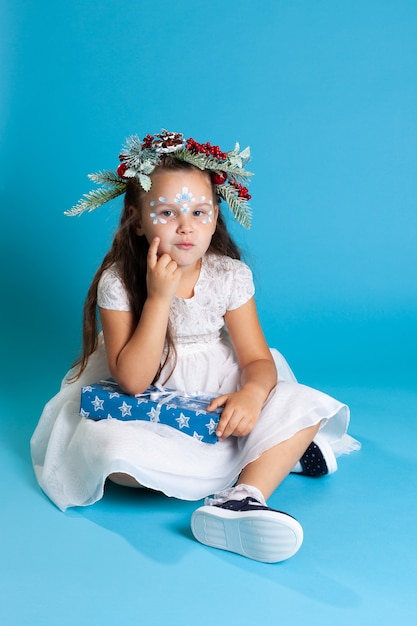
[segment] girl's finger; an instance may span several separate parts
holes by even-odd
[[[155,267],[156,264],[158,260],[157,252],[159,247],[160,239],[159,237],[155,237],[152,241],[149,247],[147,261],[148,259],[148,266],[152,268]]]
[[[160,268],[168,268],[174,262],[176,267],[177,266],[176,262],[172,259],[170,255],[166,253],[164,253],[159,257],[157,262],[158,262]]]
[[[222,395],[217,397],[212,400],[207,408],[207,411],[213,411],[217,409],[217,408],[225,405],[227,401],[228,397],[228,395]]]
[[[235,416],[233,411],[229,413],[226,408],[222,414],[219,421],[216,431],[216,435],[221,439],[225,439],[232,433],[234,429],[233,422]]]
[[[167,267],[167,271],[171,274],[173,275],[177,273],[177,270],[179,273],[179,269],[177,263],[173,260],[172,260],[168,263]]]

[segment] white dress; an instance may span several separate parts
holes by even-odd
[[[214,444],[204,443],[166,425],[141,421],[121,421],[114,419],[95,421],[79,415],[81,388],[109,377],[103,340],[100,335],[98,349],[90,358],[86,369],[76,382],[70,383],[71,371],[64,378],[61,389],[46,405],[31,441],[32,460],[39,485],[60,509],[91,504],[103,497],[105,481],[109,474],[119,472],[131,475],[142,485],[163,492],[169,496],[187,500],[197,500],[233,485],[244,466],[260,456],[263,452],[307,427],[321,422],[321,434],[331,446],[336,456],[358,448],[359,444],[346,434],[349,421],[349,408],[328,395],[298,383],[284,358],[275,350],[271,350],[277,366],[279,382],[266,401],[258,421],[250,434],[242,438],[230,437]],[[255,293],[251,271],[243,262],[207,254],[204,259],[192,299],[175,298],[171,304],[170,320],[174,330],[178,364],[165,386],[192,393],[205,392],[216,395],[239,389],[240,374],[236,358],[225,331],[223,318],[226,311],[235,309],[247,302]],[[127,295],[115,267],[104,273],[99,284],[98,301],[99,307],[117,310],[130,310]],[[170,368],[168,364],[159,379],[164,381]]]

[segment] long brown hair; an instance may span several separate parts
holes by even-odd
[[[119,225],[110,249],[96,273],[90,286],[84,306],[83,321],[83,341],[82,354],[75,364],[78,370],[73,380],[77,380],[86,368],[89,357],[98,347],[97,290],[99,281],[104,271],[115,265],[128,295],[132,313],[136,324],[139,322],[143,307],[147,297],[147,288],[146,284],[148,243],[145,236],[139,236],[136,231],[138,223],[138,213],[141,209],[141,201],[145,193],[136,179],[128,179],[125,193],[124,206]],[[209,248],[209,252],[235,259],[240,259],[240,251],[228,232],[224,219],[219,208],[216,230],[213,235]],[[162,162],[154,171],[173,170],[199,170],[189,163],[181,161],[167,155]],[[175,368],[175,346],[169,324],[166,335],[166,355],[164,361],[160,366],[154,380],[158,378],[163,367],[173,355]],[[214,199],[219,206],[220,200],[216,194],[215,185],[211,179],[209,171],[205,171],[211,182]]]

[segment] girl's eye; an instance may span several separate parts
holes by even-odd
[[[196,209],[193,213],[193,217],[203,224],[211,223],[213,219],[213,211],[210,207],[209,209]]]
[[[157,223],[165,224],[172,221],[176,219],[176,214],[174,210],[168,209],[161,209],[154,211],[149,214],[152,220],[153,224],[159,224]]]

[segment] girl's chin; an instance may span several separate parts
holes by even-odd
[[[177,246],[169,250],[165,251],[171,258],[177,262],[179,266],[186,265],[192,265],[199,261],[202,257],[206,251],[200,249],[196,246],[186,247],[181,247]],[[161,253],[158,250],[158,254],[163,254]]]
[[[166,248],[160,246],[158,250],[158,257],[160,257],[164,254],[166,254],[177,263],[179,267],[186,269],[200,263],[201,259],[207,251],[208,248],[202,247],[196,245],[190,246],[179,246],[173,245]]]

